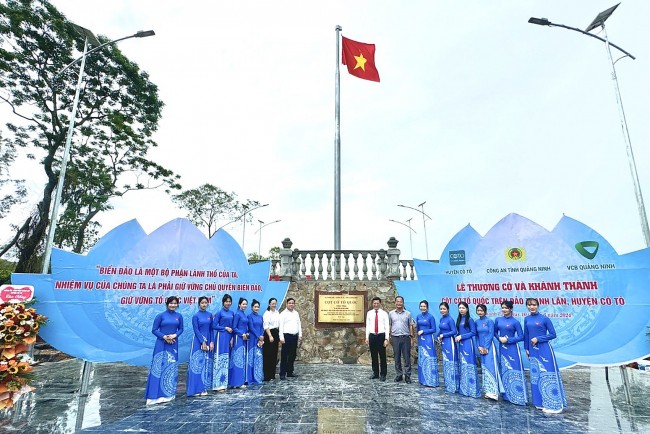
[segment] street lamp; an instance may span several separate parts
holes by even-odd
[[[615,68],[615,62],[613,59],[610,46],[615,48],[625,55],[620,58],[629,57],[634,60],[636,58],[625,50],[609,41],[605,29],[605,22],[618,6],[618,4],[598,14],[589,26],[584,31],[576,28],[550,22],[547,18],[536,18],[532,17],[527,21],[532,24],[563,28],[575,31],[599,40],[605,43],[612,70],[612,74],[619,115],[623,133],[630,172],[632,176],[639,215],[641,222],[641,226],[646,246],[650,248],[650,229],[648,222],[637,170],[627,123]],[[599,27],[603,30],[604,38],[588,33],[592,30]]]
[[[50,219],[50,225],[46,242],[42,271],[43,275],[48,272],[53,242],[57,224],[58,212],[60,204],[71,143],[82,84],[86,57],[91,54],[108,45],[114,44],[125,39],[146,37],[155,35],[154,30],[144,31],[139,31],[135,34],[120,38],[101,44],[90,30],[77,25],[73,24],[74,28],[85,38],[83,54],[66,66],[53,77],[57,78],[71,66],[80,60],[81,62],[79,73],[67,135],[56,192]],[[89,45],[93,45],[95,48],[88,50]]]
[[[267,226],[280,222],[282,220],[276,220],[272,222],[266,224],[262,221],[258,219],[260,226],[258,230],[254,233],[259,233],[258,252],[258,256],[261,256],[261,243],[262,229]]]
[[[269,205],[270,204],[263,204],[265,205],[260,205],[249,210],[247,206],[248,205],[242,205],[245,211],[241,216],[236,219],[235,220],[235,221],[239,219],[239,218],[243,218],[243,226],[242,245],[242,249],[245,254],[245,237],[246,219],[246,215],[257,209],[265,207]]]
[[[410,232],[416,233],[416,231],[412,228],[410,223],[412,219],[413,218],[410,218],[405,221],[409,224],[406,224],[402,222],[391,219],[389,219],[389,221],[400,224],[409,228],[409,232],[410,247],[411,259],[413,259],[412,240],[412,233]]]
[[[433,219],[425,213],[424,210],[424,204],[426,204],[426,201],[425,201],[418,205],[416,205],[422,209],[420,209],[400,204],[397,205],[397,206],[410,209],[418,212],[422,214],[423,218],[423,222],[425,241],[426,258],[429,259],[428,244],[426,226],[426,219],[427,217],[430,221],[431,220]]]
[[[256,208],[251,209],[250,211],[246,211],[245,213],[240,215],[234,219],[217,228],[217,231],[233,223],[238,221],[247,214],[252,211],[259,208],[264,207],[269,205],[267,204],[263,205],[262,205]]]

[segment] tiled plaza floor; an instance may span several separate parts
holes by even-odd
[[[629,369],[633,404],[626,405],[619,368],[609,370],[609,384],[602,368],[574,368],[562,371],[569,407],[563,414],[548,416],[531,407],[520,407],[504,402],[497,403],[445,393],[444,388],[428,388],[416,384],[394,383],[389,371],[388,381],[369,380],[370,368],[362,365],[302,364],[297,366],[298,378],[197,398],[185,398],[184,370],[181,371],[177,400],[150,408],[144,406],[143,392],[148,370],[119,364],[94,365],[88,397],[81,407],[78,392],[81,362],[75,359],[61,362],[45,363],[37,368],[37,389],[13,412],[0,412],[0,432],[5,433],[191,433],[421,433],[495,433],[650,433],[650,373]]]

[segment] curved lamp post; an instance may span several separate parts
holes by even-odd
[[[260,224],[259,228],[255,233],[259,232],[258,251],[258,256],[261,256],[261,245],[262,229],[267,226],[271,225],[275,223],[281,222],[281,220],[277,220],[267,223],[264,222],[258,219],[259,224]]]
[[[53,207],[51,212],[50,225],[47,237],[42,269],[42,273],[45,274],[49,271],[49,265],[54,238],[57,225],[58,211],[60,204],[67,165],[69,157],[72,137],[74,130],[75,120],[83,78],[86,57],[91,54],[108,45],[114,44],[125,39],[146,37],[155,35],[154,30],[144,31],[139,31],[135,34],[120,38],[101,44],[90,30],[77,25],[73,24],[76,30],[85,37],[83,54],[66,66],[55,75],[55,79],[77,62],[81,61],[70,121],[68,128],[66,140]],[[93,45],[95,48],[88,50],[89,45]]]
[[[413,259],[412,240],[412,233],[418,233],[413,229],[412,228],[410,223],[412,219],[413,218],[410,218],[405,221],[409,224],[406,224],[402,222],[393,219],[389,219],[389,221],[408,227],[409,231],[410,248],[411,258],[412,259]]]
[[[400,204],[396,205],[399,207],[407,208],[418,212],[422,214],[425,240],[426,259],[429,260],[428,244],[426,226],[426,219],[432,220],[432,218],[425,213],[424,210],[424,204],[426,204],[426,201],[425,201],[418,205],[416,205],[422,209],[420,209]]]
[[[239,216],[218,228],[217,231],[227,226],[232,223],[238,221],[243,218],[243,222],[244,226],[243,227],[242,246],[241,246],[245,253],[244,245],[245,239],[245,234],[246,220],[245,216],[255,210],[268,206],[270,204],[266,203],[268,204],[260,205],[251,209],[248,209],[246,205],[241,206],[244,208],[245,212]]]
[[[618,6],[618,4],[600,13],[584,31],[577,28],[551,22],[545,18],[538,18],[532,17],[527,21],[532,24],[554,27],[559,27],[575,31],[599,40],[605,43],[612,70],[612,75],[621,125],[626,147],[629,167],[632,176],[640,221],[646,247],[650,247],[650,231],[641,189],[631,142],[616,72],[610,46],[615,48],[625,55],[621,57],[628,57],[634,60],[636,58],[625,50],[609,41],[605,29],[605,22]],[[599,27],[602,29],[605,39],[588,32]]]

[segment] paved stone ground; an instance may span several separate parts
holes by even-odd
[[[80,408],[78,388],[82,362],[75,359],[41,365],[36,369],[38,390],[21,403],[20,407],[10,412],[0,412],[0,433],[173,433],[365,433],[494,433],[650,433],[650,373],[629,369],[633,405],[626,405],[619,369],[610,369],[607,384],[603,368],[574,368],[562,371],[569,407],[563,414],[548,416],[531,407],[519,407],[503,402],[498,403],[446,393],[443,388],[428,388],[416,384],[394,383],[389,372],[389,382],[369,381],[370,367],[359,365],[301,364],[296,367],[300,377],[198,398],[185,398],[184,370],[181,370],[177,400],[150,408],[144,406],[143,393],[147,369],[115,364],[95,365],[87,398]]]

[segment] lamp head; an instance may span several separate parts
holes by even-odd
[[[546,18],[539,18],[531,17],[528,21],[528,23],[539,25],[551,26],[549,25],[553,24]]]
[[[141,38],[155,35],[155,33],[153,30],[150,30],[146,31],[138,31],[134,36],[138,38]]]

